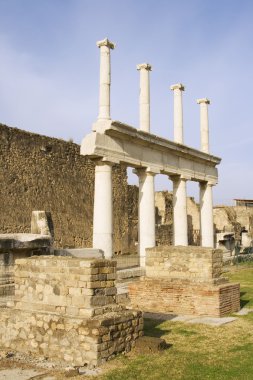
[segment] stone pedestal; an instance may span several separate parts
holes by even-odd
[[[129,291],[130,303],[132,307],[137,307],[144,311],[155,313],[168,313],[186,315],[200,316],[221,317],[240,310],[240,284],[236,283],[229,283],[226,279],[221,277],[222,268],[223,264],[222,259],[222,251],[199,247],[184,247],[161,246],[146,250],[146,276],[142,277],[140,281],[129,284]]]
[[[112,198],[112,168],[110,164],[104,163],[100,163],[96,165],[95,172],[95,185],[94,204],[93,227],[93,248],[102,249],[104,252],[104,256],[109,259],[113,256],[113,221]]]

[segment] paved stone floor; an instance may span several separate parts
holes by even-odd
[[[212,317],[199,317],[187,316],[170,314],[158,313],[149,313],[147,312],[143,314],[145,318],[155,319],[163,321],[168,320],[174,322],[181,322],[195,324],[200,324],[198,323],[214,326],[218,326],[232,322],[238,318],[234,317],[224,317],[220,318]]]

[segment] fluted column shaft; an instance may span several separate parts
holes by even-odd
[[[182,92],[183,92],[185,88],[181,83],[170,86],[171,90],[173,90],[174,94],[174,141],[177,143],[183,144],[184,143],[183,130],[183,111],[182,96]]]
[[[154,247],[156,242],[155,237],[155,200],[154,177],[155,173],[148,172],[144,169],[138,169],[133,172],[138,175],[139,179],[139,193],[138,216],[138,241],[140,261],[140,265],[144,267],[146,259],[146,248]]]
[[[201,150],[206,153],[209,153],[209,129],[208,110],[208,105],[210,104],[210,100],[206,98],[202,98],[204,99],[198,99],[197,102],[200,106],[200,121],[201,141]]]
[[[112,192],[112,166],[107,163],[101,163],[96,165],[95,170],[95,181],[94,204],[93,227],[93,247],[95,248],[102,249],[104,252],[105,258],[110,259],[113,255],[113,215]]]
[[[100,81],[99,104],[99,112],[98,119],[106,120],[110,119],[110,96],[111,74],[110,53],[110,49],[114,49],[115,45],[107,39],[97,42],[97,45],[100,49]]]
[[[170,178],[173,182],[173,218],[174,246],[178,245],[187,246],[188,244],[188,234],[187,211],[187,204],[186,179],[180,176],[171,176]]]
[[[137,65],[137,70],[141,71],[140,72],[140,95],[139,99],[140,109],[140,129],[146,132],[150,132],[150,85],[149,72],[152,70],[151,65],[147,64],[149,63],[143,63],[145,64],[141,64]]]
[[[207,182],[202,182],[204,183],[200,183],[200,222],[201,242],[201,246],[206,247],[214,247],[214,237],[213,214],[213,204],[212,189],[212,185]]]

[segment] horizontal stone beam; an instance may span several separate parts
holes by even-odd
[[[215,185],[218,180],[218,174],[216,166],[220,163],[221,159],[198,150],[136,129],[132,127],[117,121],[111,121],[98,121],[93,126],[93,132],[84,138],[81,145],[81,154],[89,157],[95,159],[117,163],[123,163],[136,168],[147,168],[155,173],[159,173],[169,175],[179,175],[191,180],[200,182],[205,181]]]

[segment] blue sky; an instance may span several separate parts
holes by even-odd
[[[209,109],[211,153],[223,158],[219,170],[219,185],[214,188],[214,204],[231,204],[233,198],[253,198],[253,177],[252,173],[253,159],[253,123],[252,119],[253,105],[252,89],[253,83],[253,1],[243,0],[102,0],[0,0],[0,122],[33,132],[65,139],[73,138],[78,144],[89,131],[98,114],[99,52],[95,41],[108,37],[117,45],[112,54],[112,71],[111,112],[112,118],[138,127],[139,74],[135,68],[138,63],[149,62],[153,68],[151,75],[151,133],[173,139],[173,98],[169,86],[180,81],[186,88],[184,95],[184,126],[185,144],[198,148],[200,144],[199,119],[199,107],[196,103],[196,98],[209,97],[212,103]],[[156,178],[156,190],[171,189],[171,183],[164,175]],[[198,197],[197,184],[188,183],[188,194]],[[135,179],[131,176],[128,181],[135,183]]]

